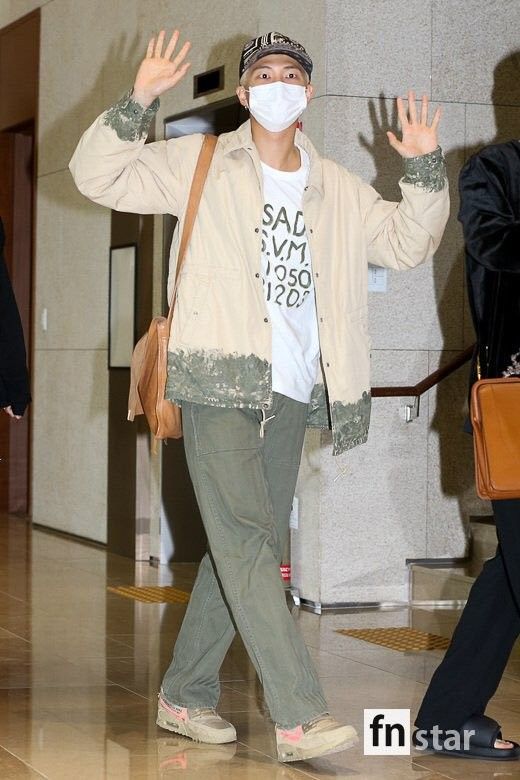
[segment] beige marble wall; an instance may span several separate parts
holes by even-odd
[[[33,383],[34,408],[33,449],[33,521],[103,542],[106,538],[106,512],[108,379],[107,364],[108,266],[110,239],[110,212],[90,203],[77,192],[68,171],[68,163],[81,133],[103,108],[128,85],[128,68],[136,69],[140,37],[137,0],[114,0],[108,4],[100,0],[84,3],[79,0],[52,0],[42,6],[38,140],[38,166],[34,319],[35,353]]]
[[[325,120],[323,151],[374,185],[385,198],[396,198],[401,159],[388,146],[384,130],[396,124],[394,98],[412,88],[427,95],[444,110],[439,139],[446,155],[452,196],[452,213],[443,242],[433,261],[409,273],[389,272],[387,293],[369,293],[372,344],[373,384],[414,384],[474,341],[474,335],[465,294],[462,238],[457,220],[458,202],[457,184],[460,168],[469,155],[484,144],[520,136],[520,65],[518,37],[520,6],[515,0],[472,0],[462,3],[452,0],[376,0],[363,4],[352,0],[328,0],[326,26],[327,52],[326,94],[319,101]],[[299,585],[302,597],[325,603],[406,599],[406,557],[462,557],[467,551],[467,521],[470,514],[488,514],[490,506],[477,498],[473,486],[472,441],[462,430],[467,392],[467,368],[463,368],[422,399],[420,419],[406,425],[399,417],[399,408],[406,399],[374,399],[369,443],[334,460],[326,434],[317,453],[315,442],[307,445],[312,457],[312,480],[319,494],[319,507],[304,501],[295,550]],[[305,554],[311,559],[310,548],[315,552],[305,578],[301,573]],[[308,467],[304,469],[298,490],[308,492]]]
[[[27,14],[41,7],[45,4],[46,0],[3,0],[0,4],[0,28],[8,25],[16,21]]]
[[[106,538],[107,405],[108,399],[107,352],[108,248],[110,241],[110,215],[98,207],[92,207],[77,193],[67,169],[39,177],[38,188],[34,317],[33,431],[32,513],[34,522],[104,542]]]
[[[33,461],[33,521],[43,525],[103,542],[106,537],[105,531],[107,470],[106,463],[107,413],[106,350],[72,349],[36,350],[34,364]]]
[[[404,424],[400,416],[400,409],[406,398],[375,399],[368,444],[332,459],[328,443],[323,449],[322,476],[321,558],[323,563],[321,578],[321,602],[328,603],[351,601],[381,601],[406,598],[406,574],[404,559],[421,556],[427,534],[427,475],[428,398],[424,403],[423,413],[413,425]],[[405,361],[401,350],[375,350],[372,355],[373,381],[379,385],[396,383],[412,384],[428,372],[428,352],[407,350]]]

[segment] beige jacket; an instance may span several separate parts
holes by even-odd
[[[370,347],[367,318],[367,263],[398,270],[410,269],[430,258],[439,245],[449,213],[449,199],[442,151],[405,161],[405,175],[399,182],[403,198],[399,203],[384,201],[373,188],[335,162],[320,157],[305,135],[298,132],[296,140],[310,156],[310,177],[304,194],[303,211],[312,258],[321,351],[322,373],[312,394],[308,425],[332,427],[334,455],[366,441],[370,415]],[[263,200],[260,162],[248,121],[235,131],[220,136],[207,180],[182,273],[170,341],[167,398],[226,407],[268,408],[271,403],[271,327],[264,297],[261,269]],[[69,166],[79,190],[95,202],[120,211],[177,215],[181,229],[192,177],[203,137],[199,134],[145,145],[147,130],[158,103],[145,111],[127,95],[95,121],[82,137]],[[169,282],[170,296],[178,246],[178,230],[172,245]]]

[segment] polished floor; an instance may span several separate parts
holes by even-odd
[[[308,778],[384,778],[402,780],[409,778],[520,778],[520,764],[470,761],[423,755],[380,757],[363,756],[362,743],[350,751],[292,765],[280,765],[274,757],[273,727],[265,713],[261,691],[240,641],[236,640],[223,666],[220,712],[237,726],[238,743],[224,746],[201,745],[160,731],[155,724],[157,690],[185,610],[184,605],[139,603],[106,591],[109,585],[171,585],[188,589],[195,573],[192,565],[154,568],[116,556],[94,547],[31,528],[19,519],[0,518],[0,780],[44,777],[53,780],[87,780],[180,777],[193,780],[301,780]],[[293,613],[317,665],[333,715],[362,729],[364,708],[416,708],[441,651],[401,653],[339,634],[334,629],[410,625],[439,634],[450,630],[457,616],[453,611],[403,610],[318,616],[294,609]],[[520,661],[513,659],[488,712],[501,722],[506,736],[520,737]]]

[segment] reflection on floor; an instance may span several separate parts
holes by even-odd
[[[223,666],[220,712],[236,725],[239,743],[225,746],[202,745],[161,732],[155,724],[157,690],[185,610],[185,605],[144,603],[123,598],[107,590],[108,585],[172,585],[181,590],[191,588],[195,567],[177,564],[173,573],[167,567],[151,568],[86,545],[36,530],[32,532],[21,519],[0,521],[0,779],[48,777],[52,780],[87,780],[183,777],[190,780],[303,780],[307,778],[397,778],[467,778],[520,777],[520,765],[418,755],[394,757],[364,757],[362,743],[350,751],[294,765],[281,765],[274,758],[273,732],[251,664],[237,639]],[[450,611],[404,610],[318,616],[294,609],[294,616],[315,659],[333,714],[362,731],[363,708],[417,708],[430,676],[441,656],[441,651],[402,653],[340,634],[335,629],[398,626],[412,626],[444,636],[451,631],[458,614]],[[513,660],[488,713],[502,722],[506,736],[520,737],[520,661]]]

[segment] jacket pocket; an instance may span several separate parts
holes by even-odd
[[[363,345],[366,350],[370,350],[371,342],[368,325],[368,305],[366,304],[351,311],[346,314],[347,330],[347,334],[353,339],[354,343],[358,342],[360,346]]]
[[[237,269],[218,267],[209,267],[205,265],[200,270],[192,266],[181,272],[181,281],[178,292],[178,298],[173,319],[173,325],[176,341],[185,345],[190,345],[194,342],[207,342],[208,329],[214,329],[218,330],[226,313],[234,310],[239,300],[237,294],[239,290],[237,286],[241,281],[241,270]]]
[[[210,274],[195,273],[191,271],[181,271],[180,279],[172,322],[172,330],[175,334],[177,342],[184,342],[191,328],[196,328],[200,314],[205,308],[211,282]]]

